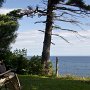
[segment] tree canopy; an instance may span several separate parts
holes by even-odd
[[[15,39],[17,35],[15,31],[18,29],[18,22],[12,18],[6,15],[0,15],[0,58],[2,56],[3,58],[3,54],[4,55],[6,51],[10,49],[10,44],[15,41]]]

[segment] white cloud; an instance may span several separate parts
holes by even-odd
[[[78,34],[70,31],[62,31],[56,30],[58,31],[53,31],[53,33],[58,34],[63,36],[68,37],[74,36],[79,34],[83,36],[90,36],[90,30],[82,30],[78,31]]]
[[[0,14],[5,14],[9,13],[9,12],[14,10],[18,8],[0,8]]]
[[[11,45],[13,46],[12,50],[15,50],[16,48],[21,49],[25,48],[28,49],[28,53],[32,53],[30,55],[34,54],[35,51],[36,55],[38,55],[39,54],[40,56],[42,49],[43,35],[41,32],[34,30],[32,31],[28,31],[24,32],[26,31],[22,32],[18,32],[18,36],[16,40],[16,43]]]
[[[61,35],[71,42],[71,44],[66,43],[65,41],[58,37],[54,37],[52,38],[52,42],[53,42],[57,45],[53,46],[55,45],[51,45],[51,55],[87,55],[89,54],[90,56],[90,38],[89,40],[90,36],[90,32],[89,30],[87,31],[79,31],[79,32],[82,36],[86,36],[89,38],[87,39],[88,38],[83,38],[79,36],[78,35],[78,39],[74,34],[71,33],[62,31],[61,33],[57,32],[57,31],[53,33],[55,33]],[[25,48],[28,50],[28,55],[41,55],[42,51],[43,41],[44,34],[41,32],[34,30],[33,31],[31,30],[29,31],[18,32],[18,36],[16,40],[15,44],[11,45],[13,46],[12,50],[15,50],[16,48],[20,49]]]
[[[15,9],[4,8],[0,8],[0,14],[4,14],[8,13],[13,10]]]

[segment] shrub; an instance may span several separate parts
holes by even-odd
[[[29,64],[29,71],[28,69],[29,73],[29,74],[38,75],[46,75],[42,72],[44,71],[43,67],[41,63],[41,57],[39,56],[34,56],[30,59]],[[48,62],[49,68],[48,67],[49,72],[49,76],[51,76],[53,73],[52,64],[50,61]]]
[[[29,64],[28,73],[31,74],[37,75],[41,74],[42,68],[41,61],[41,57],[39,56],[34,56],[30,59]]]
[[[28,65],[29,61],[25,56],[23,49],[21,51],[19,50],[16,51],[16,49],[14,53],[10,52],[5,55],[7,55],[4,60],[7,70],[10,69],[16,69],[16,73],[21,74],[27,74],[28,72]],[[16,53],[15,54],[15,52],[16,52]]]

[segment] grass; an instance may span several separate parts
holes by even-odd
[[[46,77],[34,76],[30,76],[26,75],[24,76],[19,76],[22,88],[22,90],[90,90],[90,78],[83,78],[71,77],[69,76],[57,78]]]

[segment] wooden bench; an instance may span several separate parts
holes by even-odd
[[[2,90],[4,87],[6,90],[10,89],[8,90],[21,90],[21,88],[19,80],[17,75],[13,70],[9,70],[1,74],[0,75],[0,90]]]

